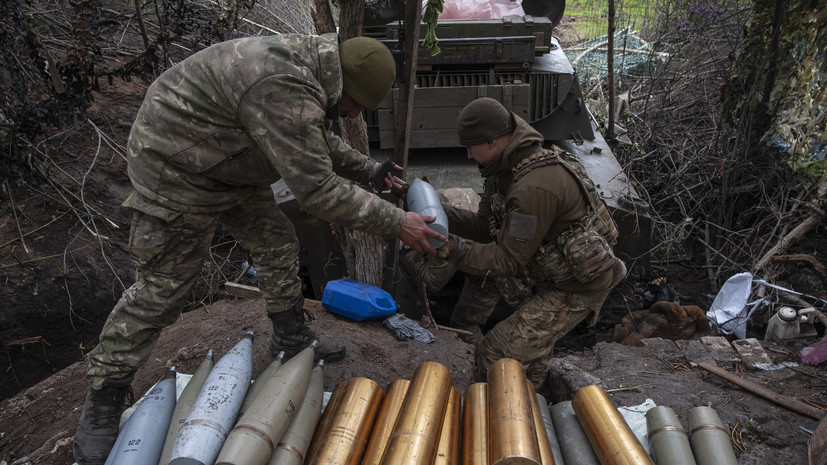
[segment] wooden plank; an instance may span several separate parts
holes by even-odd
[[[224,287],[226,291],[232,294],[240,297],[257,298],[261,297],[261,293],[258,287],[250,286],[228,281],[224,283]]]
[[[698,362],[697,366],[726,380],[752,393],[797,413],[816,419],[820,419],[825,412],[810,405],[793,398],[783,396],[726,371],[716,366],[703,362]]]

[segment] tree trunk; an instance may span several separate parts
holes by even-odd
[[[333,225],[333,231],[343,251],[348,272],[351,278],[381,287],[383,280],[383,264],[385,241],[381,237],[368,233]],[[340,0],[339,34],[342,40],[359,36],[361,32],[364,7],[364,0]],[[357,119],[339,118],[339,124],[343,140],[355,149],[365,154],[370,154],[366,124],[361,114]],[[335,32],[335,27],[329,5],[326,0],[314,0],[315,10],[313,16],[318,33]]]

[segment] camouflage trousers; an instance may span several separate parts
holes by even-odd
[[[486,280],[479,276],[466,275],[458,301],[450,316],[450,326],[470,332],[472,336],[459,336],[466,342],[478,346],[483,338],[481,328],[487,322],[501,298],[501,294],[493,278]]]
[[[551,283],[541,283],[533,288],[528,287],[518,278],[491,277],[466,275],[460,297],[450,316],[450,323],[452,327],[468,331],[471,335],[460,335],[463,340],[475,346],[476,381],[486,381],[488,368],[500,358],[512,358],[521,362],[526,368],[526,374],[537,390],[544,384],[556,341],[590,316],[596,317],[609,292],[625,275],[625,266],[619,259],[613,271],[613,282],[604,290],[578,293],[556,290]],[[407,255],[429,292],[434,292],[442,288],[451,278],[456,271],[455,267],[432,256],[424,257],[412,252]],[[514,307],[515,311],[486,334],[482,334],[481,327],[487,323],[500,300]]]
[[[125,290],[103,326],[98,345],[90,352],[87,376],[94,389],[100,389],[105,379],[126,379],[145,363],[163,328],[172,324],[179,318],[208,255],[213,236],[219,224],[248,250],[255,265],[260,289],[265,300],[267,313],[291,310],[303,301],[299,275],[299,245],[293,225],[279,209],[269,186],[258,189],[245,201],[217,213],[192,213],[176,211],[149,202],[135,193],[123,204],[133,209],[129,242],[130,252],[137,265],[137,281]]]
[[[489,368],[500,358],[511,358],[519,361],[526,367],[526,375],[537,390],[544,384],[548,371],[548,366],[553,356],[553,347],[557,340],[566,334],[592,314],[598,312],[610,289],[588,293],[576,293],[547,288],[538,290],[534,295],[519,305],[516,310],[487,333],[476,347],[476,379],[482,381],[486,379]]]

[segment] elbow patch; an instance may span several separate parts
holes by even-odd
[[[514,212],[509,217],[509,221],[508,234],[517,241],[528,241],[534,239],[536,233],[537,221],[537,216],[529,215]]]

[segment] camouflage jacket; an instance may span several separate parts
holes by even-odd
[[[250,193],[283,179],[302,207],[310,213],[331,222],[389,237],[397,234],[404,224],[406,212],[342,178],[366,183],[379,164],[350,147],[330,131],[342,93],[342,79],[337,35],[310,36],[286,34],[233,40],[217,44],[195,54],[164,72],[149,88],[131,131],[128,143],[128,173],[136,192],[161,205],[180,211],[211,212],[223,210],[243,201]]]
[[[520,118],[516,118],[517,127],[502,155],[487,166],[480,168],[485,184],[477,213],[444,205],[449,221],[449,232],[474,240],[466,242],[465,252],[456,267],[466,273],[507,277],[524,277],[540,255],[541,246],[556,243],[558,238],[590,214],[590,200],[584,195],[579,179],[561,163],[551,163],[532,169],[515,181],[514,174],[526,160],[547,154],[547,150],[542,147],[543,137]],[[610,271],[592,282],[585,284],[573,279],[555,281],[556,288],[577,292],[601,289],[610,284],[612,275]]]

